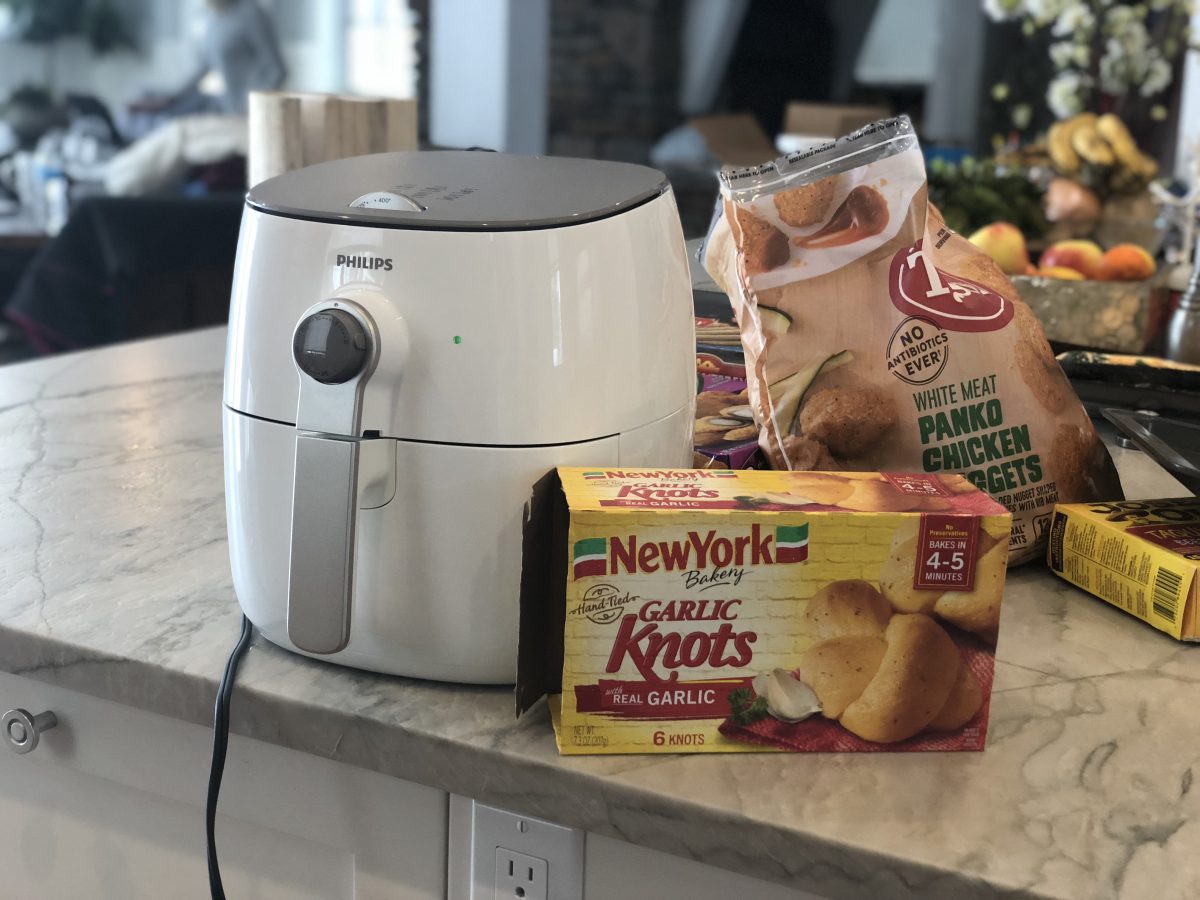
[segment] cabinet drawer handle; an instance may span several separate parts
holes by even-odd
[[[0,723],[4,738],[12,750],[19,754],[25,754],[34,750],[39,744],[41,733],[55,727],[58,723],[56,715],[49,710],[32,716],[27,710],[17,708],[5,712]]]

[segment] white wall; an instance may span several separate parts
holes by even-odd
[[[986,37],[987,19],[979,4],[940,0],[933,30],[935,35],[935,51],[929,55],[933,65],[926,88],[922,129],[923,137],[932,142],[970,147],[976,143],[979,124]]]
[[[416,18],[404,0],[349,0],[344,21],[345,36],[344,65],[346,89],[357,94],[392,97],[416,97]],[[326,7],[334,7],[333,3],[326,2]]]
[[[451,147],[482,146],[502,151],[507,110],[507,38],[508,4],[505,0],[432,0],[430,12],[430,136],[433,143]]]
[[[548,0],[432,0],[430,14],[430,138],[433,143],[449,147],[483,147],[500,151],[535,154],[545,152],[547,137],[547,85],[549,25]]]
[[[682,73],[679,97],[681,111],[686,115],[702,115],[710,112],[725,75],[726,69],[744,17],[748,0],[687,0],[684,15],[683,32]]]
[[[1191,170],[1197,151],[1197,144],[1200,140],[1200,53],[1194,50],[1187,53],[1184,60],[1182,76],[1183,81],[1178,114],[1178,139],[1176,155],[1175,174],[1181,178],[1191,181]],[[1197,34],[1200,27],[1200,9],[1192,15],[1191,26],[1192,34]]]

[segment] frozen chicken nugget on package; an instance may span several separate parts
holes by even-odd
[[[732,299],[747,357],[748,399],[766,456],[779,469],[912,471],[937,474],[951,493],[961,493],[967,482],[990,493],[1013,512],[1010,561],[1020,564],[1043,554],[1053,503],[1119,499],[1123,495],[1112,461],[1050,349],[1037,320],[992,259],[946,227],[927,197],[924,161],[910,121],[901,117],[880,121],[835,142],[757,166],[721,172],[722,210],[705,244],[705,267]],[[821,501],[851,508],[900,511],[886,487],[821,488]],[[897,610],[928,612],[990,637],[992,618],[986,607],[957,610],[967,599],[939,610],[898,598]],[[935,513],[941,501],[931,497],[928,506],[905,506]]]

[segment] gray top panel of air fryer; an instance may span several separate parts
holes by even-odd
[[[338,223],[414,229],[495,231],[548,228],[581,223],[611,216],[658,196],[668,187],[664,174],[654,169],[630,164],[566,158],[521,156],[479,151],[425,151],[377,154],[323,163],[274,177],[250,189],[246,202],[262,211],[283,216]]]

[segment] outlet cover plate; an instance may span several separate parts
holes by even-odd
[[[450,795],[450,834],[448,884],[450,900],[493,900],[511,895],[496,891],[498,850],[502,849],[546,862],[546,896],[559,900],[583,900],[583,877],[585,836],[583,831],[561,826],[533,817],[520,815],[459,796]]]

